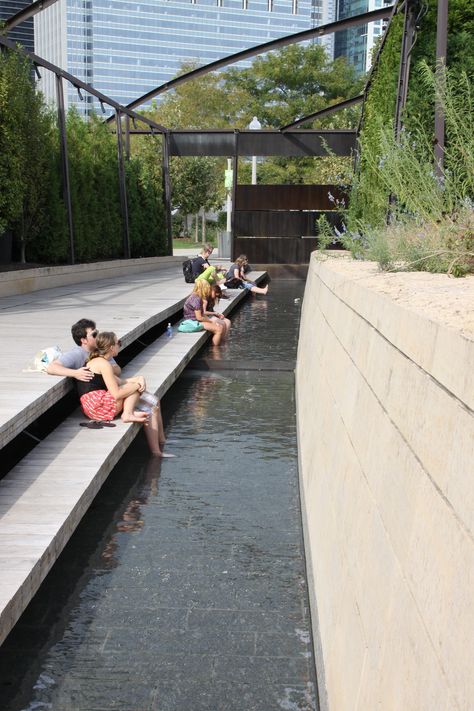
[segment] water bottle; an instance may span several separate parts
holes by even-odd
[[[172,338],[173,334],[173,330],[171,324],[172,323],[168,323],[166,331],[166,334],[167,338]]]

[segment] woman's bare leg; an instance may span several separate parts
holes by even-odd
[[[135,409],[137,404],[140,397],[140,392],[136,392],[123,399],[123,410],[121,418],[124,422],[138,422],[143,423],[148,420],[148,413],[141,411]]]
[[[227,318],[225,318],[225,317],[221,319],[215,316],[211,316],[213,317],[210,317],[213,322],[218,324],[222,326],[223,330],[222,337],[222,339],[225,339],[228,335],[231,325],[231,321]]]
[[[213,345],[219,345],[221,341],[223,333],[224,328],[220,324],[213,321],[212,322],[204,321],[206,322],[201,322],[205,330],[209,331],[213,334],[212,341]]]

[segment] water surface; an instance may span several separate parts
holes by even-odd
[[[169,393],[164,404],[170,448],[178,459],[161,462],[149,457],[141,435],[118,464],[44,584],[0,652],[1,711],[52,709],[56,711],[149,711],[311,711],[316,708],[314,676],[298,492],[293,373],[269,369],[278,362],[295,363],[301,282],[272,282],[270,297],[249,298],[233,319],[232,339],[218,352],[211,348],[200,355],[220,358],[219,370],[187,371]],[[260,363],[261,371],[240,369],[245,362]],[[222,360],[228,359],[231,368],[224,370]]]

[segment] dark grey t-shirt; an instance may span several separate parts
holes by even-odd
[[[76,347],[67,352],[62,354],[58,359],[58,362],[65,367],[71,369],[78,369],[84,366],[89,356],[89,352],[85,350],[82,346],[76,346]],[[113,358],[109,360],[112,365],[116,365],[116,362]]]

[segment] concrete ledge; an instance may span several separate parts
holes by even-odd
[[[380,274],[372,264],[337,259],[323,262],[311,259],[303,307],[296,375],[300,471],[307,558],[312,584],[311,595],[323,711],[364,711],[378,708],[403,711],[470,710],[474,696],[474,681],[470,662],[474,655],[474,610],[471,597],[474,574],[474,483],[471,476],[474,457],[474,328],[474,279],[452,280],[442,275]]]
[[[115,428],[96,430],[81,428],[77,425],[84,418],[79,409],[62,424],[17,465],[0,483],[0,559],[2,571],[2,580],[0,588],[0,643],[4,640],[35,593],[64,547],[108,475],[139,431],[139,425],[126,425],[117,419]],[[148,388],[160,397],[170,388],[187,364],[209,337],[209,333],[182,334],[177,332],[171,340],[164,335],[140,353],[124,371],[124,375],[141,373],[145,376]],[[222,303],[222,311],[227,314],[249,293],[245,290],[229,291],[230,299]],[[253,277],[259,282],[265,275],[253,273]],[[88,452],[87,458],[82,454]]]
[[[93,263],[45,267],[34,269],[9,271],[1,273],[0,288],[0,297],[24,294],[40,290],[104,279],[165,268],[182,264],[183,257],[166,256],[160,257],[141,258],[126,260],[115,260]]]

